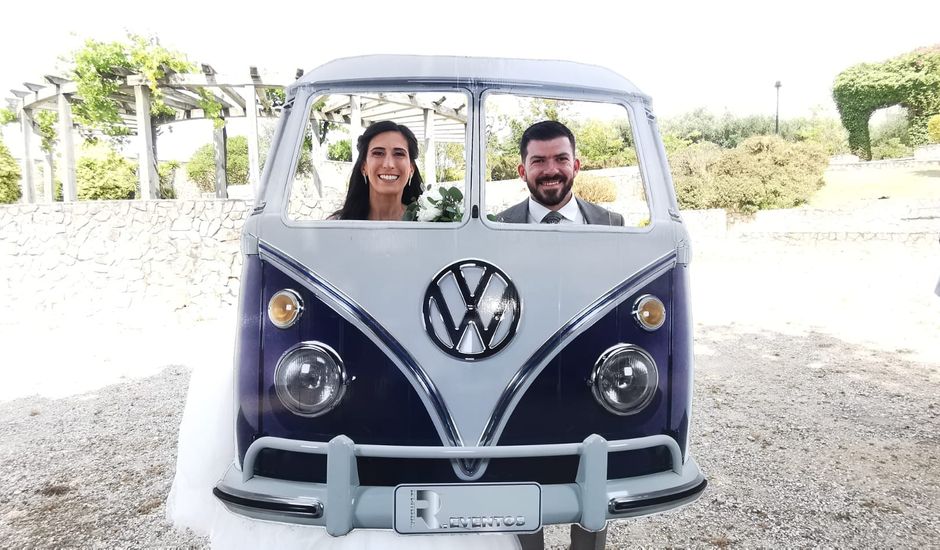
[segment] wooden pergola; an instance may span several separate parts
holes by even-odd
[[[248,120],[249,183],[257,184],[260,178],[260,162],[258,118],[272,112],[263,110],[266,103],[265,90],[270,88],[281,89],[304,74],[299,68],[294,74],[262,74],[254,66],[243,76],[219,74],[209,65],[201,65],[202,73],[171,74],[160,81],[158,86],[165,104],[174,110],[174,121],[201,119],[207,118],[199,103],[200,91],[206,90],[221,104],[223,121],[245,116]],[[421,100],[415,94],[384,93],[356,95],[329,96],[332,102],[309,114],[314,121],[348,124],[353,145],[364,128],[379,120],[393,120],[412,129],[427,151],[434,151],[435,142],[464,142],[466,127],[466,104],[448,106],[446,95],[435,101]],[[58,146],[61,157],[60,176],[63,186],[63,201],[77,200],[73,133],[72,104],[82,101],[75,82],[56,76],[44,76],[44,84],[24,83],[25,90],[10,90],[17,98],[9,100],[18,112],[24,144],[22,179],[23,202],[34,202],[32,142],[36,129],[34,112],[41,110],[55,110],[58,114]],[[125,79],[125,85],[110,96],[118,105],[120,116],[135,138],[139,164],[139,196],[144,199],[158,199],[159,188],[154,149],[154,130],[150,114],[151,92],[148,81],[142,75],[118,73]],[[225,170],[226,130],[224,125],[214,130],[216,169],[216,195],[220,198],[228,197]],[[53,201],[51,155],[46,155],[44,201]],[[425,154],[424,171],[433,181],[435,154]]]

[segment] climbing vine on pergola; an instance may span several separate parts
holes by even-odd
[[[887,60],[881,63],[865,63],[849,67],[837,76],[833,88],[833,97],[840,113],[842,122],[849,133],[849,145],[852,152],[865,159],[872,159],[869,129],[869,119],[876,110],[897,105],[906,108],[908,115],[910,143],[916,145],[929,142],[927,123],[931,116],[940,113],[940,44],[927,48],[922,48]]]

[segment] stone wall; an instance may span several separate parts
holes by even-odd
[[[136,315],[176,314],[195,319],[216,319],[235,304],[241,267],[239,252],[240,229],[251,208],[251,201],[202,199],[169,201],[110,201],[0,206],[0,322],[15,322],[25,315],[62,315],[86,318],[120,312]],[[936,243],[940,227],[940,203],[884,206],[846,211],[799,209],[763,211],[747,219],[730,219],[723,210],[683,211],[694,247],[722,238],[809,240],[883,240]]]
[[[0,317],[15,318],[20,312],[92,315],[103,312],[132,310],[136,314],[176,311],[198,318],[215,318],[218,310],[234,304],[240,275],[239,232],[249,210],[248,202],[235,200],[185,200],[181,201],[104,201],[4,206],[0,209]]]

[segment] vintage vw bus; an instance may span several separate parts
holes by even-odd
[[[690,251],[649,98],[622,77],[604,68],[567,62],[410,56],[368,56],[334,61],[313,70],[289,88],[253,212],[245,224],[236,361],[236,459],[213,492],[231,511],[256,518],[324,526],[335,537],[357,528],[393,529],[401,533],[504,531],[534,532],[545,524],[578,523],[590,532],[603,528],[607,521],[664,511],[696,500],[707,484],[689,449],[693,367],[688,270]],[[412,128],[422,146],[417,164],[433,197],[449,197],[456,207],[449,221],[345,221],[329,218],[343,202],[351,163],[331,161],[371,123],[388,119]],[[624,216],[624,225],[502,223],[498,213],[528,197],[526,185],[516,174],[519,132],[530,122],[546,118],[562,119],[574,131],[582,164],[574,192]]]

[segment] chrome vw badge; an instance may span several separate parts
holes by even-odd
[[[435,344],[445,352],[460,359],[473,360],[489,357],[504,348],[514,336],[518,325],[521,311],[521,303],[517,290],[506,274],[496,267],[484,261],[468,259],[451,264],[442,270],[433,278],[425,294],[423,309],[425,328]]]

